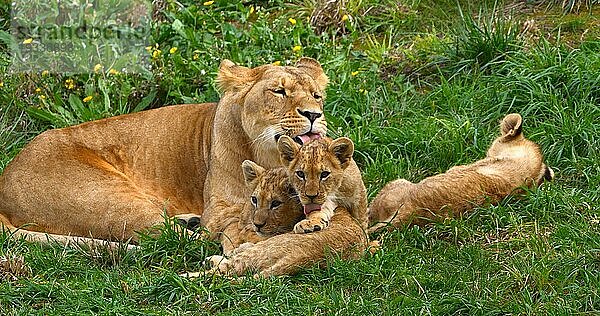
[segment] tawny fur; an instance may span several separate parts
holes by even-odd
[[[245,244],[229,258],[214,256],[207,258],[214,266],[209,273],[216,273],[228,275],[243,275],[250,272],[263,277],[294,274],[303,268],[307,268],[322,263],[329,257],[335,256],[345,259],[357,259],[363,256],[367,245],[367,237],[364,231],[355,219],[343,208],[337,208],[330,225],[327,229],[306,234],[297,234],[289,233],[275,236],[255,244]],[[183,274],[190,277],[200,276],[203,272],[198,273],[189,273]],[[282,257],[280,253],[288,253]]]
[[[434,220],[441,220],[450,216],[458,216],[475,207],[490,203],[496,203],[522,187],[534,187],[553,177],[553,171],[544,164],[542,154],[538,145],[524,137],[522,133],[522,117],[515,113],[506,116],[500,124],[501,134],[492,144],[487,153],[487,157],[472,164],[453,167],[445,173],[433,176],[416,183],[401,179],[390,182],[381,190],[369,207],[369,221],[372,226],[368,231],[372,232],[389,224],[398,227],[409,224],[421,225]]]
[[[302,207],[296,193],[291,185],[285,168],[266,169],[247,159],[242,165],[243,172],[246,184],[252,192],[247,201],[238,223],[238,227],[232,227],[224,232],[222,238],[223,254],[230,255],[234,249],[247,242],[256,243],[279,234],[291,232],[295,224],[304,218]]]
[[[307,218],[296,225],[294,229],[295,233],[301,233],[321,230],[327,227],[334,210],[338,206],[343,206],[359,223],[365,230],[367,225],[367,204],[366,191],[360,171],[352,158],[354,147],[350,139],[343,137],[333,140],[327,138],[315,139],[308,142],[301,147],[289,137],[281,137],[278,142],[282,163],[287,166],[290,180],[296,190],[303,205],[312,204],[318,204],[322,206],[321,210],[307,214]],[[326,177],[323,172],[327,172]]]
[[[240,213],[249,194],[238,168],[244,159],[251,159],[268,168],[280,165],[275,136],[286,135],[293,137],[308,132],[325,135],[326,125],[323,115],[312,123],[300,111],[322,113],[324,91],[328,80],[317,61],[303,57],[294,67],[266,65],[250,69],[223,60],[217,78],[224,95],[219,103],[180,105],[167,107],[90,122],[71,127],[47,131],[39,135],[21,151],[5,169],[0,179],[0,220],[11,231],[27,224],[20,232],[41,232],[65,236],[79,236],[113,240],[137,239],[137,232],[163,222],[163,216],[202,216],[202,222],[215,237],[231,225],[238,226]]]

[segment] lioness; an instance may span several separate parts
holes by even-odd
[[[230,225],[223,233],[222,243],[224,255],[229,255],[236,248],[245,242],[255,243],[276,235],[292,231],[294,225],[305,217],[298,196],[290,182],[285,168],[266,169],[249,160],[245,160],[242,164],[243,175],[247,186],[251,192],[239,221],[239,226]]]
[[[375,225],[368,229],[370,233],[389,224],[397,227],[411,223],[420,225],[436,219],[442,219],[450,215],[459,215],[472,208],[487,202],[496,203],[523,186],[532,187],[540,184],[545,180],[551,180],[554,175],[553,171],[543,163],[543,157],[538,145],[524,137],[522,133],[522,117],[518,114],[514,113],[506,116],[500,124],[501,136],[495,139],[488,151],[486,158],[469,165],[455,166],[444,173],[427,178],[418,183],[414,183],[401,179],[390,182],[380,191],[369,207],[369,223]]]
[[[270,169],[280,165],[276,140],[284,135],[301,140],[319,135],[325,135],[327,130],[323,109],[324,90],[329,80],[316,60],[302,57],[295,66],[265,65],[250,69],[226,60],[221,63],[217,81],[223,95],[219,103],[177,105],[90,122],[71,127],[46,131],[35,138],[9,163],[0,179],[0,220],[11,230],[27,224],[22,233],[34,231],[69,236],[88,236],[108,240],[137,239],[137,232],[162,222],[164,211],[169,216],[202,216],[201,221],[211,233],[221,233],[230,225],[236,225],[248,191],[238,170],[243,160],[250,159]]]
[[[322,230],[329,226],[329,222],[336,208],[342,205],[365,229],[367,224],[367,204],[366,191],[360,171],[352,158],[354,150],[354,144],[350,139],[343,137],[333,140],[326,138],[316,138],[309,141],[301,147],[289,137],[283,136],[277,141],[282,163],[287,166],[290,180],[297,192],[303,205],[306,218],[295,225],[294,232],[303,233]]]

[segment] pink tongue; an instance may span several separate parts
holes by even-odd
[[[306,204],[308,205],[304,205],[304,214],[307,215],[311,213],[312,212],[321,210],[321,205],[319,204]]]
[[[301,139],[301,140],[303,144],[305,144],[309,141],[311,140],[320,139],[321,137],[321,135],[320,134],[308,133],[306,134],[297,136]]]

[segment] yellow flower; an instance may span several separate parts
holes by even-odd
[[[84,102],[88,102],[92,100],[93,98],[93,96],[88,96],[84,98],[83,101]]]
[[[66,80],[65,81],[65,87],[70,90],[74,89],[75,88],[75,84],[73,80],[72,79],[68,79]]]
[[[195,52],[193,56],[193,60],[198,60],[199,58],[199,53],[197,52]]]
[[[39,95],[38,97],[43,100],[47,98],[46,97],[45,95]]]
[[[253,6],[251,6],[249,12],[249,14],[251,14],[255,12],[255,10]]]
[[[117,69],[111,68],[108,73],[111,75],[114,75],[119,74],[119,71],[115,70]]]
[[[302,46],[298,45],[295,46],[291,49],[295,52],[297,52],[301,50],[302,48]]]
[[[202,4],[205,6],[209,6],[213,4],[215,2],[213,1],[207,1]]]
[[[27,38],[29,39],[26,39],[21,43],[26,44],[30,44],[34,41],[33,40],[32,38]]]
[[[292,25],[296,25],[297,21],[295,19],[291,18],[288,19],[288,20]]]
[[[353,76],[355,76],[359,74],[359,71],[355,71],[350,74]]]
[[[41,92],[41,88],[36,88],[35,91],[36,93],[40,93]]]
[[[43,76],[47,76],[49,73],[49,71],[47,70],[45,70],[41,72],[42,77]]]
[[[279,66],[281,65],[281,61],[275,61],[274,63],[273,61],[273,65],[278,66]]]
[[[1,89],[4,85],[4,82],[0,81],[0,87]]]
[[[161,56],[162,51],[158,49],[157,49],[152,53],[152,57],[155,59],[156,59]]]
[[[96,64],[94,67],[94,72],[98,73],[101,69],[102,71],[103,66],[100,64]]]
[[[169,51],[170,54],[175,54],[177,52],[178,48],[176,47],[172,47]]]
[[[344,14],[341,19],[343,21],[347,21],[349,18],[350,17],[346,14]]]
[[[148,46],[146,47],[145,48],[148,53],[150,53],[152,51],[153,47],[152,46]]]

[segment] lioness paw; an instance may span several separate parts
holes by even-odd
[[[297,223],[294,227],[294,232],[298,234],[307,233],[318,231],[319,231],[328,227],[330,222],[322,218],[317,218],[319,219],[305,219]]]

